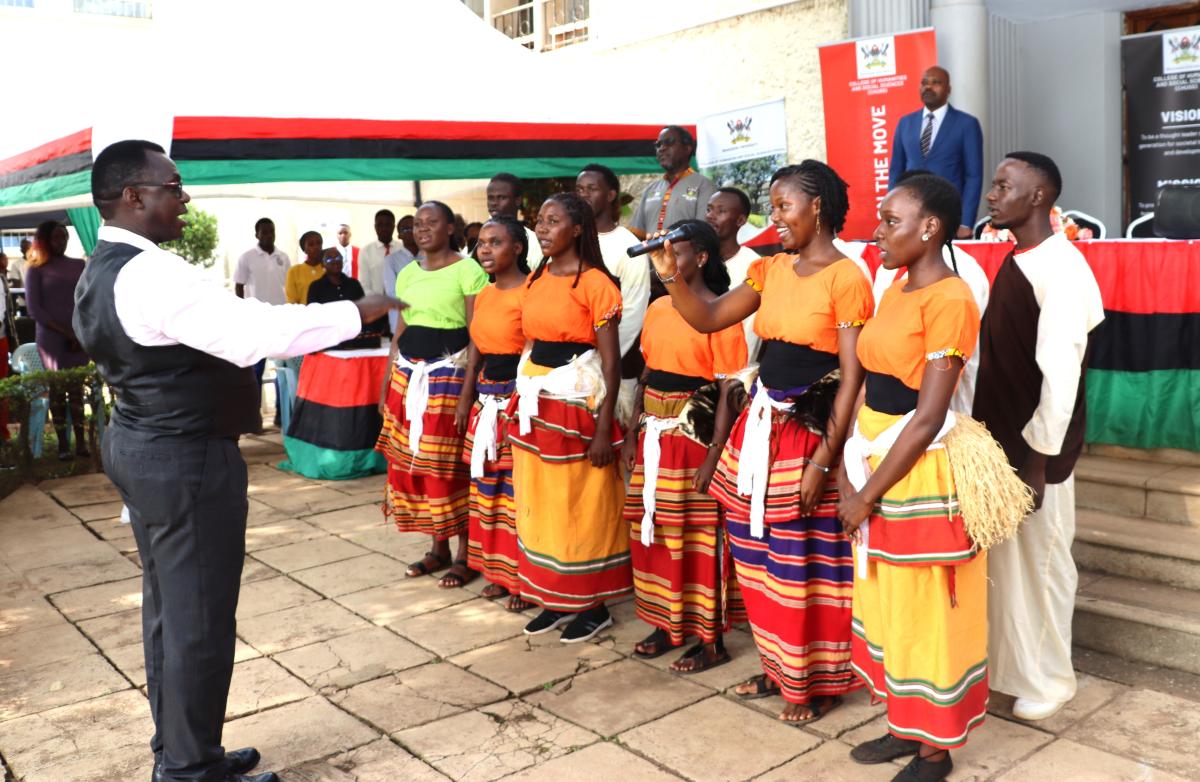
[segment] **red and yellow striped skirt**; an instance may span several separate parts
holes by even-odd
[[[464,370],[453,366],[437,368],[430,373],[428,406],[423,418],[424,429],[418,453],[414,454],[409,441],[410,428],[405,413],[405,397],[411,370],[393,365],[385,402],[382,429],[375,448],[386,456],[388,464],[388,483],[385,500],[385,512],[392,517],[399,531],[428,533],[440,541],[468,533],[469,469],[461,459],[463,440],[455,425],[455,410],[463,384]]]
[[[486,580],[516,594],[521,590],[518,575],[518,551],[511,448],[505,436],[504,421],[497,421],[497,457],[495,461],[485,461],[483,477],[471,478],[469,498],[468,566],[483,575]],[[481,379],[477,386],[477,392],[504,398],[511,397],[515,382],[495,383]],[[469,464],[482,403],[477,401],[473,409],[463,451],[463,460]]]

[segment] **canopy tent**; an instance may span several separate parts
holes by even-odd
[[[572,175],[588,162],[601,162],[621,173],[656,172],[652,141],[672,112],[614,87],[627,80],[623,74],[580,74],[539,57],[486,26],[457,0],[383,4],[354,0],[339,5],[336,19],[303,5],[212,0],[204,3],[156,4],[154,25],[129,39],[95,38],[75,42],[76,50],[133,48],[146,64],[140,73],[108,80],[107,88],[73,94],[32,130],[26,126],[0,142],[0,213],[76,207],[88,202],[90,161],[105,145],[121,138],[141,137],[167,144],[189,188],[259,182],[379,181],[486,178],[503,169],[524,177]],[[320,33],[312,50],[284,56],[276,42],[309,40],[332,21],[351,29],[387,30],[376,47],[369,40],[353,47],[353,57]],[[705,106],[697,84],[693,96],[675,94],[690,115]],[[54,81],[56,69],[77,70],[77,64],[47,63],[44,78]],[[187,64],[190,78],[183,81],[173,63]]]

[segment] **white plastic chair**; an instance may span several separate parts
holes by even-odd
[[[1155,215],[1155,212],[1148,212],[1129,223],[1125,233],[1125,239],[1139,238],[1135,232],[1135,228],[1152,221]]]
[[[1079,210],[1065,210],[1063,213],[1064,218],[1069,216],[1079,227],[1085,227],[1094,228],[1094,239],[1106,239],[1106,228],[1103,222],[1098,219]]]
[[[279,408],[281,429],[284,434],[288,432],[293,404],[297,395],[298,383],[298,373],[296,369],[289,365],[288,360],[273,360],[276,372],[276,380],[279,398],[275,401]]]
[[[48,392],[43,391],[40,395],[30,400],[28,419],[28,434],[29,444],[33,458],[40,458],[42,454],[43,439],[48,412]],[[35,343],[26,343],[17,347],[12,356],[12,367],[19,375],[45,370]]]

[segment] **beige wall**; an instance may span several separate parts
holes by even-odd
[[[685,107],[682,119],[693,122],[701,116],[782,97],[786,99],[789,162],[797,162],[807,157],[824,158],[824,125],[817,46],[847,38],[847,0],[803,0],[771,9],[749,13],[662,36],[608,48],[592,42],[541,55],[545,57],[588,57],[600,73],[608,60],[619,74],[634,74],[613,88],[627,91],[639,84],[651,91],[646,100],[663,100],[670,95],[671,85],[690,74],[702,83],[703,105]],[[663,73],[658,89],[654,73]]]

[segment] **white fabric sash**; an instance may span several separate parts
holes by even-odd
[[[495,461],[497,457],[497,424],[498,414],[503,400],[499,397],[489,394],[482,394],[478,397],[482,405],[477,417],[471,453],[470,474],[471,478],[483,478],[485,461]]]
[[[527,435],[531,430],[531,419],[539,414],[539,395],[543,393],[555,398],[573,400],[595,398],[597,406],[605,394],[599,354],[592,348],[564,365],[556,368],[544,375],[533,377],[523,374],[522,370],[528,356],[523,357],[516,378],[517,407],[520,435]]]
[[[411,362],[398,352],[395,360],[396,366],[411,370],[405,397],[405,414],[409,424],[409,445],[414,455],[420,454],[420,443],[423,432],[424,422],[423,418],[428,406],[429,392],[429,374],[435,370],[453,366],[459,363],[466,349],[434,362]]]
[[[645,547],[653,544],[653,519],[656,508],[656,493],[661,456],[660,434],[675,428],[679,425],[679,418],[666,419],[648,415],[644,417],[645,436],[643,440],[643,461],[644,471],[643,504],[644,512],[641,523],[641,542]]]
[[[852,436],[847,439],[844,448],[844,462],[848,479],[856,491],[861,491],[871,473],[868,457],[883,457],[894,445],[899,436],[914,416],[915,411],[910,411],[874,438],[869,440],[861,433],[856,421]],[[869,520],[859,525],[860,539],[855,548],[855,557],[859,578],[868,578]],[[954,411],[948,411],[942,426],[926,451],[931,451],[944,448],[943,439],[956,425],[956,417]]]
[[[769,396],[766,388],[760,383],[750,406],[744,429],[738,467],[737,488],[740,495],[751,496],[750,533],[753,537],[761,539],[764,533],[765,497],[769,478],[770,440],[773,410],[789,410],[791,403],[776,401]]]

